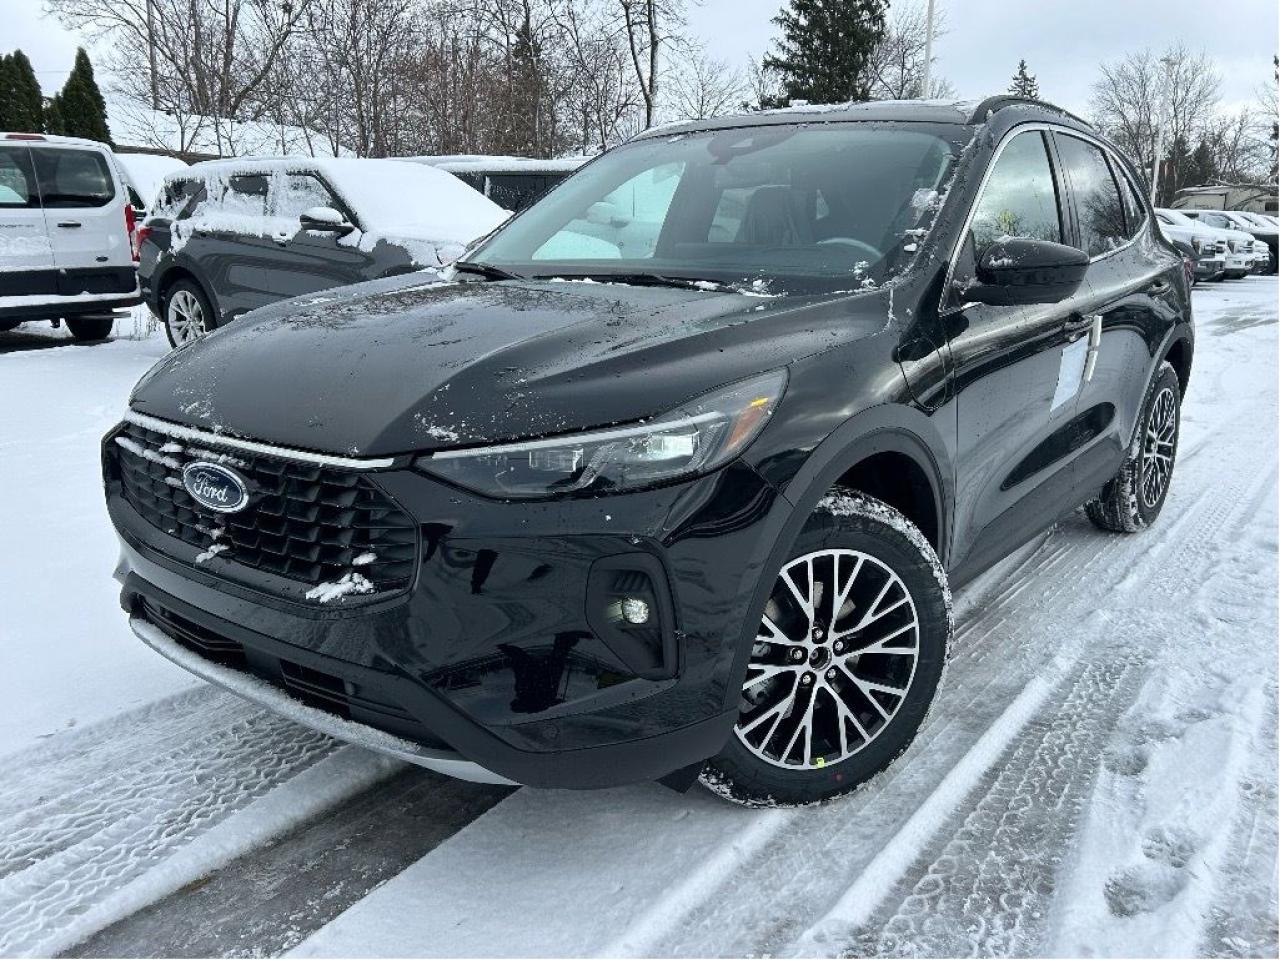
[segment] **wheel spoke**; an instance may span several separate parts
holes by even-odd
[[[767,763],[789,769],[818,767],[840,762],[865,747],[891,723],[910,692],[919,659],[919,622],[914,600],[902,579],[878,557],[857,550],[825,549],[794,558],[779,573],[773,596],[790,611],[783,617],[778,610],[762,615],[752,656],[742,686],[743,708],[734,732],[745,748]],[[859,635],[834,657],[829,642],[854,634]],[[842,631],[834,629],[842,614],[855,625]],[[780,651],[790,658],[803,649],[806,658],[780,663]],[[808,621],[806,635],[798,636],[801,615]],[[874,721],[874,733],[858,716]],[[818,626],[828,629],[826,637],[813,631]],[[860,589],[870,575],[870,585]]]

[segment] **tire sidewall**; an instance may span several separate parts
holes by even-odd
[[[785,769],[766,762],[743,745],[735,732],[703,773],[704,784],[738,802],[753,805],[798,805],[829,799],[851,791],[884,769],[908,747],[927,715],[944,670],[951,633],[949,597],[935,557],[924,554],[917,542],[889,523],[860,512],[849,515],[838,515],[820,506],[797,538],[786,562],[814,551],[846,549],[867,553],[889,566],[901,579],[911,595],[919,623],[919,649],[916,671],[906,698],[888,726],[863,749],[840,762],[818,769]],[[776,581],[779,571],[770,574]]]
[[[1136,511],[1144,526],[1151,526],[1159,515],[1168,496],[1177,464],[1177,456],[1181,435],[1181,422],[1180,413],[1181,403],[1180,384],[1175,371],[1170,365],[1164,364],[1152,385],[1143,408],[1139,426],[1135,463],[1133,496]],[[1175,428],[1169,478],[1157,502],[1149,507],[1143,495],[1142,484],[1146,462],[1146,433],[1157,398],[1166,387],[1172,390],[1174,401],[1173,413]]]
[[[177,292],[184,290],[193,294],[199,303],[204,316],[204,331],[203,335],[217,328],[218,324],[209,298],[198,283],[189,279],[182,279],[171,285],[165,293],[162,306],[162,319],[166,335],[172,347],[176,348],[182,345],[176,339],[170,324],[170,304],[172,299]]]

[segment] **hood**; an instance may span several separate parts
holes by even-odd
[[[885,328],[887,316],[884,291],[836,297],[761,297],[748,294],[562,281],[427,282],[420,273],[298,298],[258,310],[169,355],[140,381],[130,401],[134,411],[198,427],[287,446],[351,456],[381,456],[534,437],[642,419],[663,413],[700,393]]]

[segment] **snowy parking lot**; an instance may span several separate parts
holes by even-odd
[[[117,602],[114,537],[101,498],[98,440],[123,412],[131,385],[168,348],[163,336],[127,320],[110,343],[85,347],[52,330],[0,332],[0,530],[6,553],[0,576],[0,670],[6,695],[0,718],[0,955],[224,956],[890,955],[1275,956],[1277,952],[1277,282],[1267,277],[1196,287],[1197,347],[1171,495],[1157,526],[1136,536],[1102,535],[1077,513],[960,592],[953,659],[926,727],[896,765],[853,796],[816,809],[746,811],[696,789],[683,797],[654,784],[584,794],[457,783],[333,741],[199,683],[133,638]]]

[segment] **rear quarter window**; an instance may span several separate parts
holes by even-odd
[[[39,208],[39,199],[27,147],[0,146],[0,208]]]
[[[32,147],[31,153],[44,207],[48,209],[101,207],[111,202],[117,193],[107,157],[96,151],[38,147]]]

